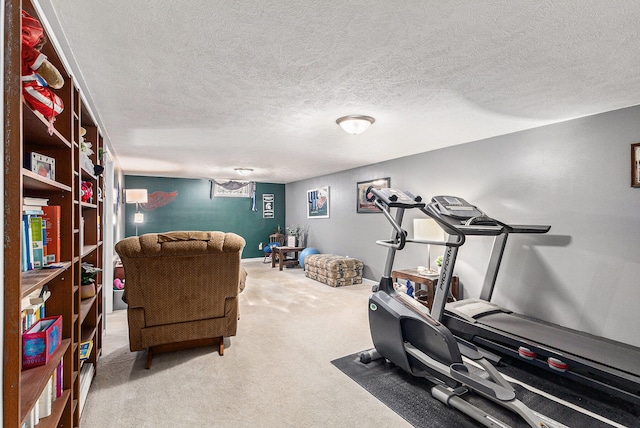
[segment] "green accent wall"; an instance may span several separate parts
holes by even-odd
[[[256,183],[256,211],[252,211],[252,199],[235,197],[211,197],[211,181],[204,179],[194,179],[134,176],[125,176],[124,189],[147,188],[149,196],[155,192],[177,192],[177,196],[172,202],[152,210],[139,208],[144,215],[144,223],[138,224],[138,234],[185,230],[198,230],[232,232],[242,236],[246,241],[246,246],[243,252],[243,258],[263,257],[264,253],[258,248],[260,243],[264,245],[268,244],[270,235],[278,225],[285,228],[285,188],[284,184]],[[133,220],[135,212],[135,204],[125,204],[125,236],[133,236],[137,233]],[[262,217],[262,194],[274,194],[275,209],[274,218],[266,219]]]

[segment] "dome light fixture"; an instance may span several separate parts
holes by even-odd
[[[341,117],[336,120],[336,123],[346,132],[353,135],[357,135],[362,133],[366,131],[375,121],[373,117],[361,115],[350,115]]]
[[[237,168],[233,169],[240,175],[242,176],[246,176],[250,175],[253,171],[253,169],[251,168]]]

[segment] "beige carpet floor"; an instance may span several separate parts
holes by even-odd
[[[237,335],[227,342],[224,356],[219,356],[213,346],[156,355],[151,370],[145,370],[146,352],[129,352],[127,334],[126,311],[120,310],[108,315],[102,357],[82,415],[81,426],[89,428],[118,427],[405,427],[409,424],[332,365],[332,360],[370,348],[372,344],[368,328],[367,307],[372,283],[336,288],[308,279],[299,267],[279,271],[259,261],[243,263],[248,272],[246,287],[240,296],[240,319]]]

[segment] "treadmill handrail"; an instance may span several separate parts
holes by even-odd
[[[551,226],[549,225],[510,225],[510,233],[517,233],[538,234],[542,234],[546,233],[550,230]]]
[[[405,247],[406,243],[406,233],[391,215],[388,208],[383,205],[377,198],[372,202],[380,209],[387,219],[391,224],[393,228],[396,232],[396,240],[382,240],[376,241],[376,244],[393,248],[397,250],[401,250]],[[399,242],[397,241],[399,238]]]
[[[457,227],[460,231],[466,235],[473,235],[494,236],[502,234],[506,231],[504,226],[498,226],[476,225],[461,225]]]

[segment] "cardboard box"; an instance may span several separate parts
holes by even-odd
[[[29,329],[23,333],[23,369],[26,369],[43,365],[49,362],[54,353],[62,341],[62,316],[45,317],[40,320]]]

